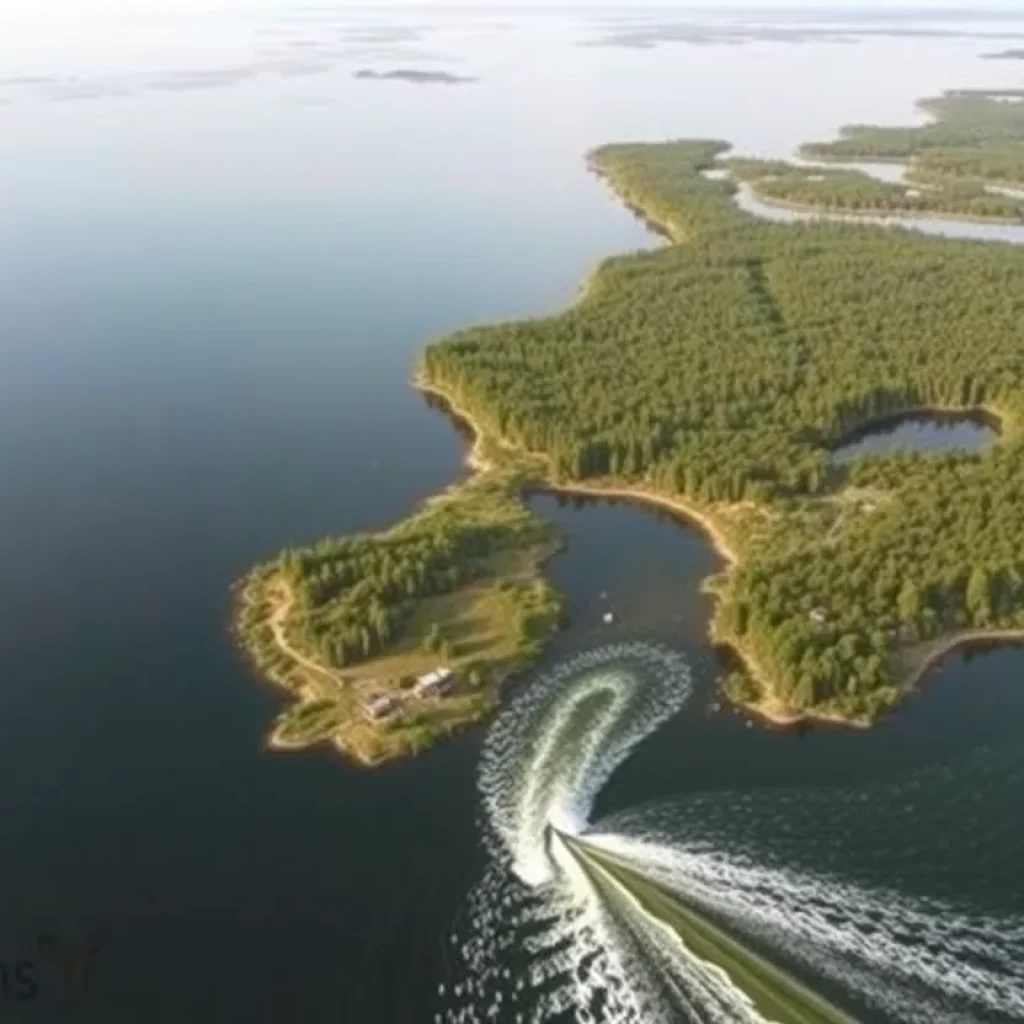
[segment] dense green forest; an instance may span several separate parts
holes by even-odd
[[[926,172],[919,171],[913,176],[923,187],[881,181],[861,171],[852,169],[817,169],[771,161],[736,159],[724,163],[737,179],[750,184],[756,197],[765,201],[823,210],[830,213],[931,215],[1019,222],[1024,219],[1024,195],[1018,198],[989,191],[978,175],[960,180],[948,173],[934,174],[934,180],[928,183],[922,181]],[[983,157],[973,153],[980,172]],[[966,172],[966,162],[960,166]]]
[[[286,583],[296,605],[287,619],[290,642],[328,668],[345,668],[376,657],[403,640],[405,627],[425,599],[451,594],[493,574],[496,558],[504,552],[521,552],[554,544],[552,528],[532,514],[520,500],[521,476],[514,470],[480,476],[427,503],[418,513],[384,532],[324,539],[311,546],[285,549],[273,563],[256,568],[253,578]],[[541,578],[532,584],[515,587],[514,614],[504,626],[525,649],[548,633],[557,620],[561,602]],[[243,634],[263,628],[267,613],[256,611],[243,625]],[[449,640],[440,635],[431,639],[436,654],[450,657]]]
[[[403,627],[425,598],[451,593],[488,574],[496,553],[544,544],[552,540],[551,528],[528,511],[507,479],[491,475],[430,504],[420,513],[387,532],[324,539],[312,547],[287,549],[279,557],[278,566],[299,601],[293,625],[304,650],[317,652],[321,663],[339,668],[376,656],[400,638]],[[516,620],[506,627],[526,644],[547,634],[557,617],[560,604],[551,590],[542,584],[522,589]],[[437,652],[444,656],[445,637],[436,639]]]
[[[239,625],[244,640],[267,672],[288,679],[304,652],[324,667],[324,700],[307,699],[298,711],[336,721],[335,675],[345,700],[350,667],[390,656],[433,664],[458,656],[449,637],[429,626],[437,610],[457,624],[466,606],[488,627],[483,647],[508,666],[533,658],[559,618],[559,599],[537,572],[552,535],[524,506],[521,495],[534,485],[631,488],[684,503],[726,537],[737,561],[713,581],[716,603],[712,633],[744,655],[747,673],[734,677],[733,693],[788,709],[869,718],[899,699],[900,684],[929,645],[969,630],[1024,629],[1024,250],[1010,246],[948,240],[873,225],[768,223],[741,213],[734,200],[736,181],[708,179],[730,147],[721,141],[610,145],[591,153],[590,164],[630,206],[668,232],[673,245],[605,261],[580,302],[558,316],[463,330],[424,350],[420,383],[448,398],[477,427],[486,468],[389,531],[291,549],[252,575]],[[848,128],[840,141],[809,148],[823,159],[911,159],[915,174],[935,176],[930,203],[948,201],[959,212],[1001,217],[1017,200],[985,194],[980,182],[1021,180],[1013,163],[1024,150],[1024,106],[1019,95],[962,91],[925,103],[936,120],[918,129]],[[982,453],[864,455],[845,465],[831,454],[850,433],[879,418],[926,408],[985,412],[1000,421],[1001,439]],[[885,211],[915,199],[909,191],[842,170],[818,172],[777,162],[733,159],[732,176],[781,201]],[[283,593],[292,596],[285,643],[275,631]],[[467,677],[478,675],[471,652],[462,652]]]
[[[839,139],[829,142],[806,144],[801,151],[810,159],[835,161],[896,161],[908,163],[910,179],[931,184],[953,181],[1013,185],[1024,182],[1024,90],[961,90],[949,92],[940,97],[921,101],[920,108],[931,116],[931,121],[920,126],[890,127],[851,125],[843,128]]]
[[[869,716],[897,700],[903,653],[930,639],[974,627],[1024,627],[1024,450],[1019,431],[1024,405],[1024,251],[1010,246],[945,240],[894,229],[833,224],[779,225],[740,214],[731,200],[732,184],[703,177],[725,147],[714,141],[609,146],[592,153],[591,162],[629,203],[670,229],[678,244],[605,262],[582,302],[556,317],[467,329],[425,350],[423,375],[511,451],[543,453],[548,459],[547,479],[556,483],[613,481],[680,497],[720,523],[728,510],[747,510],[732,531],[739,564],[716,581],[715,635],[738,648],[788,707]],[[845,434],[877,417],[923,407],[988,410],[1002,421],[1002,439],[980,455],[862,457],[849,466],[834,465],[829,454]]]

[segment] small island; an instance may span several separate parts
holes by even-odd
[[[1012,48],[1001,51],[983,54],[983,59],[994,60],[1024,60],[1024,49],[1018,48]]]
[[[399,81],[414,84],[446,84],[451,85],[473,83],[475,78],[456,75],[448,72],[411,69],[398,69],[386,71],[379,71],[371,69],[362,69],[354,73],[355,78],[367,80],[390,81]]]
[[[703,528],[722,555],[726,568],[706,583],[716,602],[709,632],[734,663],[723,684],[732,702],[778,724],[813,719],[865,726],[901,701],[934,662],[962,643],[1024,637],[1024,250],[867,226],[821,222],[779,225],[752,217],[736,207],[736,182],[713,175],[730,147],[717,139],[602,146],[588,160],[622,200],[672,238],[667,247],[605,260],[576,304],[552,317],[465,329],[425,349],[414,382],[474,433],[472,476],[385,533],[337,539],[290,551],[252,572],[240,588],[238,634],[262,671],[299,698],[278,720],[272,743],[281,749],[329,741],[361,763],[373,764],[414,752],[494,708],[501,680],[535,660],[560,620],[560,601],[541,573],[559,541],[523,502],[536,489],[631,500],[670,509]],[[894,450],[833,457],[866,429],[931,415],[965,417],[992,427],[992,441],[974,450]],[[732,160],[734,176],[747,176],[751,162]]]
[[[777,160],[735,159],[722,161],[721,168],[747,187],[754,198],[766,203],[790,209],[856,216],[925,217],[1018,224],[1024,222],[1024,109],[1015,92],[981,93],[967,90],[920,103],[934,117],[931,123],[915,128],[845,127],[839,140],[804,145],[802,155],[827,166],[799,165]],[[906,165],[902,182],[883,181],[855,167],[830,168],[827,164],[853,161],[886,162]]]
[[[980,181],[963,181],[938,187],[882,181],[857,169],[815,169],[773,161],[738,159],[723,164],[737,181],[745,183],[755,199],[772,206],[831,215],[892,218],[901,217],[946,219],[1013,224],[1024,223],[1024,193],[1018,196],[997,193]]]
[[[934,190],[915,198],[934,201],[936,212],[959,212],[972,217],[975,212],[971,207],[985,185],[1024,188],[1024,99],[1024,89],[976,90],[952,90],[939,97],[921,100],[918,107],[932,118],[921,126],[891,127],[852,124],[843,128],[837,141],[805,144],[801,154],[809,159],[830,162],[894,162],[906,164],[906,180]],[[958,211],[958,197],[963,201]]]

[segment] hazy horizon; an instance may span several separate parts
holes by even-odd
[[[963,12],[975,15],[989,11],[1014,12],[1019,6],[1009,0],[990,0],[980,7],[958,0],[905,0],[897,4],[863,3],[856,0],[753,0],[723,4],[692,2],[685,0],[645,0],[640,5],[625,0],[461,0],[410,0],[381,4],[309,3],[302,0],[92,0],[86,10],[78,0],[6,0],[6,14],[20,19],[49,20],[57,17],[84,18],[157,13],[222,13],[280,9],[301,12],[336,10],[340,12],[416,9],[458,9],[462,10],[529,9],[543,10],[619,8],[632,11],[659,10],[714,12],[757,10],[791,11],[833,9],[860,10],[880,15],[909,11]]]

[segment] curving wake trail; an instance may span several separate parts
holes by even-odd
[[[917,854],[905,837],[909,812],[940,814],[944,805],[941,772],[865,793],[857,791],[702,795],[622,812],[602,821],[591,822],[593,803],[615,769],[649,735],[684,706],[691,692],[691,669],[682,654],[660,646],[635,643],[602,647],[577,656],[531,684],[499,717],[488,736],[479,779],[489,866],[469,898],[465,928],[452,937],[461,969],[454,983],[440,987],[445,1007],[434,1019],[449,1024],[491,1021],[668,1024],[672,1022],[843,1024],[854,1021],[953,1024],[1024,1021],[1024,913],[958,906],[955,900],[872,884],[857,864],[891,859],[889,878],[898,876],[902,857]],[[841,866],[830,853],[839,847],[854,857]],[[933,868],[932,893],[941,892],[941,868]]]
[[[685,705],[691,690],[691,670],[682,655],[652,645],[624,644],[601,647],[581,654],[553,670],[501,715],[489,734],[480,769],[480,791],[490,824],[513,859],[513,870],[527,885],[536,886],[553,878],[553,865],[546,848],[551,827],[570,834],[586,829],[593,802],[613,771],[639,742]]]

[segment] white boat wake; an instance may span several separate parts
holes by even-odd
[[[445,1024],[493,1021],[640,1024],[767,1021],[765,1002],[737,984],[733,965],[698,955],[697,942],[705,926],[769,977],[776,969],[823,1010],[791,1019],[952,1024],[1024,1021],[1024,917],[1018,909],[963,907],[951,899],[873,883],[861,866],[888,859],[897,869],[915,855],[915,814],[939,813],[943,805],[941,771],[870,791],[803,791],[705,795],[634,809],[592,823],[592,806],[614,770],[648,736],[685,705],[691,691],[691,672],[684,656],[662,647],[636,643],[603,647],[576,657],[531,684],[500,716],[490,732],[481,763],[480,784],[489,867],[470,895],[464,924],[452,938],[459,971],[441,991],[444,1007],[434,1019]],[[651,911],[650,893],[663,900],[670,911]],[[678,926],[692,915],[697,933]]]

